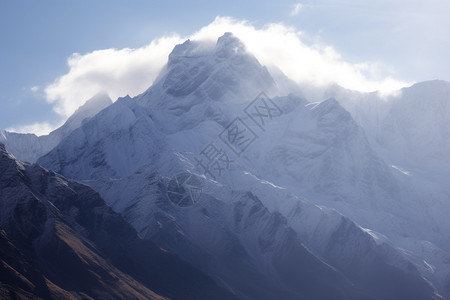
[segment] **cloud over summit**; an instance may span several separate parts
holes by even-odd
[[[336,83],[346,88],[363,91],[385,90],[392,90],[397,89],[408,84],[385,75],[377,62],[361,62],[355,63],[346,61],[338,52],[328,45],[320,44],[308,44],[303,41],[302,33],[295,28],[286,26],[281,23],[268,24],[258,29],[249,22],[226,17],[217,17],[213,22],[188,37],[181,37],[177,35],[163,37],[153,40],[150,44],[140,48],[132,49],[111,49],[97,50],[83,55],[75,53],[68,60],[69,71],[58,78],[51,84],[44,89],[47,101],[54,104],[54,109],[57,113],[66,118],[87,100],[99,92],[107,92],[113,100],[128,94],[134,96],[143,92],[151,85],[160,71],[167,62],[168,56],[175,45],[187,39],[202,41],[214,41],[225,32],[231,32],[240,39],[262,64],[271,67],[276,67],[297,83],[303,83],[321,86]]]

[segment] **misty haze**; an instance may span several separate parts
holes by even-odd
[[[201,1],[156,3],[137,1],[99,1],[95,3],[58,3],[46,0],[42,2],[0,3],[0,270],[0,299],[61,299],[298,300],[427,300],[450,299],[450,67],[448,59],[450,41],[447,37],[449,2],[438,0],[428,3],[378,0],[368,5],[356,1],[211,3]]]

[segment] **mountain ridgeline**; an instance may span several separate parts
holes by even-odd
[[[450,84],[439,81],[422,83],[402,90],[386,99],[377,94],[348,91],[336,86],[327,89],[321,102],[310,102],[298,93],[287,94],[283,87],[294,85],[286,76],[274,76],[230,33],[225,33],[213,46],[190,40],[175,47],[164,69],[148,90],[133,98],[127,96],[112,103],[103,100],[93,109],[88,109],[68,125],[64,125],[51,143],[41,137],[40,151],[22,145],[30,136],[1,131],[0,192],[0,234],[1,260],[0,295],[37,296],[46,299],[68,298],[151,299],[393,299],[444,299],[450,297],[450,222],[446,214],[450,209],[448,142],[450,138]],[[23,163],[6,151],[18,157],[38,164]]]

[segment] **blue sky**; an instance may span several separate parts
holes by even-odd
[[[76,52],[82,57],[97,50],[105,49],[142,48],[159,38],[176,35],[179,40],[188,37],[213,23],[217,16],[227,16],[232,18],[230,29],[239,30],[236,24],[245,20],[247,28],[261,33],[261,38],[297,32],[302,44],[292,43],[307,51],[305,45],[315,49],[320,45],[322,56],[330,47],[337,70],[328,70],[325,66],[323,72],[334,74],[366,64],[371,67],[363,68],[370,80],[381,80],[388,77],[407,83],[433,79],[450,80],[450,42],[448,37],[450,2],[445,0],[432,0],[427,2],[411,0],[384,1],[329,0],[315,1],[223,1],[219,2],[203,1],[95,1],[47,0],[39,1],[3,0],[0,4],[0,128],[22,128],[27,125],[45,122],[51,127],[62,121],[77,106],[87,99],[75,100],[66,94],[81,88],[73,83],[55,85],[53,97],[45,89],[66,74],[72,74],[66,81],[73,79],[76,70],[79,81],[79,70],[68,66],[68,60]],[[271,30],[267,29],[270,23],[280,24],[285,27]],[[299,81],[306,75],[291,73]],[[126,87],[113,93],[118,95],[126,91]],[[264,62],[264,54],[260,54],[259,59]],[[73,105],[68,108],[67,101],[72,101]],[[343,63],[348,64],[346,68],[339,67]],[[140,89],[130,90],[131,95]],[[64,104],[66,110],[60,109]]]

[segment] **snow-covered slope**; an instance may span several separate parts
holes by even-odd
[[[0,143],[0,250],[0,295],[6,295],[5,298],[15,298],[14,294],[32,295],[46,299],[210,299],[236,299],[233,294],[218,286],[206,275],[168,252],[157,247],[150,241],[141,239],[133,228],[119,215],[111,210],[94,190],[88,187],[46,170],[39,166],[20,162],[6,152],[4,145]]]
[[[450,200],[450,189],[448,185],[450,181],[450,95],[450,82],[435,80],[416,84],[390,95],[381,97],[378,93],[362,93],[346,90],[336,86],[328,90],[327,95],[335,97],[352,115],[355,120],[364,130],[372,148],[387,164],[395,178],[400,191],[402,201],[408,209],[401,215],[410,217],[410,221],[401,225],[403,233],[395,238],[400,246],[419,255],[421,259],[415,258],[420,262],[425,259],[426,264],[422,266],[447,295],[450,293],[449,282],[449,232],[450,225],[448,216]],[[370,212],[354,212],[354,215],[369,221],[372,217]],[[384,218],[386,227],[396,228],[389,219]]]
[[[101,179],[87,182],[95,188],[137,229],[141,236],[151,239],[163,247],[172,250],[193,264],[201,267],[205,272],[219,276],[238,293],[251,299],[297,299],[301,296],[320,299],[339,298],[348,292],[346,284],[341,282],[339,291],[328,285],[337,279],[313,259],[309,249],[305,252],[304,244],[311,248],[315,254],[329,262],[325,257],[334,259],[332,266],[336,266],[361,292],[356,299],[364,299],[369,295],[386,299],[424,299],[432,297],[432,291],[422,279],[413,265],[405,260],[402,255],[386,244],[379,246],[370,235],[347,219],[333,211],[326,212],[291,195],[286,191],[258,179],[251,175],[236,171],[232,176],[240,181],[241,186],[232,188],[224,186],[214,181],[201,178],[202,191],[198,202],[192,206],[181,208],[174,205],[168,199],[169,178],[159,175],[158,171],[170,170],[175,173],[193,169],[187,162],[187,158],[179,154],[169,155],[165,154],[134,174],[120,179]],[[351,293],[343,298],[353,298]],[[329,291],[334,296],[326,296]],[[325,290],[323,295],[318,290]]]
[[[289,247],[298,247],[298,238],[287,238],[287,231],[293,232],[317,255],[344,274],[367,294],[383,299],[416,298],[432,297],[426,285],[416,272],[416,268],[444,293],[449,271],[445,258],[449,250],[447,224],[441,213],[448,208],[445,201],[431,209],[427,200],[414,194],[415,190],[382,158],[366,136],[364,128],[334,98],[315,104],[294,96],[275,97],[271,100],[262,95],[255,99],[262,91],[272,96],[284,94],[266,69],[259,64],[231,34],[224,34],[214,47],[189,41],[177,46],[170,55],[168,64],[152,87],[137,97],[120,99],[75,130],[53,150],[38,160],[45,166],[72,178],[85,181],[92,186],[145,237],[169,248],[211,273],[224,278],[228,284],[244,295],[254,297],[258,292],[249,281],[235,280],[235,274],[249,260],[255,276],[266,282],[268,295],[282,291],[295,296],[298,291],[277,270],[276,258],[285,256],[294,258]],[[209,191],[201,193],[206,199],[189,208],[175,208],[164,194],[170,179],[187,170],[206,177]],[[202,163],[218,149],[226,167],[213,174],[214,169],[202,170]],[[230,140],[238,124],[243,135],[237,144]],[[228,262],[231,250],[240,253],[229,265],[218,262]],[[299,201],[294,195],[305,197],[321,207]],[[255,202],[261,203],[260,214],[251,215]],[[387,276],[389,272],[401,274],[398,282]],[[279,194],[277,185],[285,188],[287,192]],[[254,224],[243,228],[241,222]],[[419,289],[411,294],[411,285]],[[428,250],[421,248],[424,244],[430,245]],[[226,267],[237,267],[233,272]],[[374,271],[364,276],[368,269]],[[434,265],[428,268],[431,259]]]
[[[411,259],[426,277],[444,290],[448,283],[449,265],[446,260],[450,249],[449,231],[450,225],[447,213],[450,209],[449,192],[443,187],[439,188],[439,182],[432,178],[423,179],[417,176],[405,174],[385,162],[385,158],[376,152],[366,138],[364,131],[346,110],[342,108],[336,100],[330,99],[316,104],[304,102],[297,98],[297,106],[293,108],[294,98],[274,98],[285,112],[283,116],[266,130],[264,137],[256,141],[246,153],[254,171],[258,176],[307,198],[316,204],[336,209],[359,225],[385,237],[386,241],[412,256],[418,256]]]
[[[335,97],[352,115],[363,128],[371,139],[373,146],[379,149],[380,154],[390,160],[394,160],[404,165],[421,168],[429,168],[433,170],[444,170],[448,173],[450,169],[450,146],[449,142],[450,132],[450,83],[443,81],[435,80],[415,84],[409,88],[404,88],[393,94],[382,97],[377,93],[360,93],[346,90],[338,87],[330,88],[325,94]]]
[[[108,95],[104,93],[100,93],[90,99],[82,106],[60,127],[47,135],[41,136],[37,136],[34,134],[25,134],[10,132],[4,130],[0,130],[0,142],[4,144],[10,153],[22,161],[35,162],[38,158],[47,153],[74,130],[82,125],[83,122],[96,114],[103,109],[111,104],[112,102]]]

